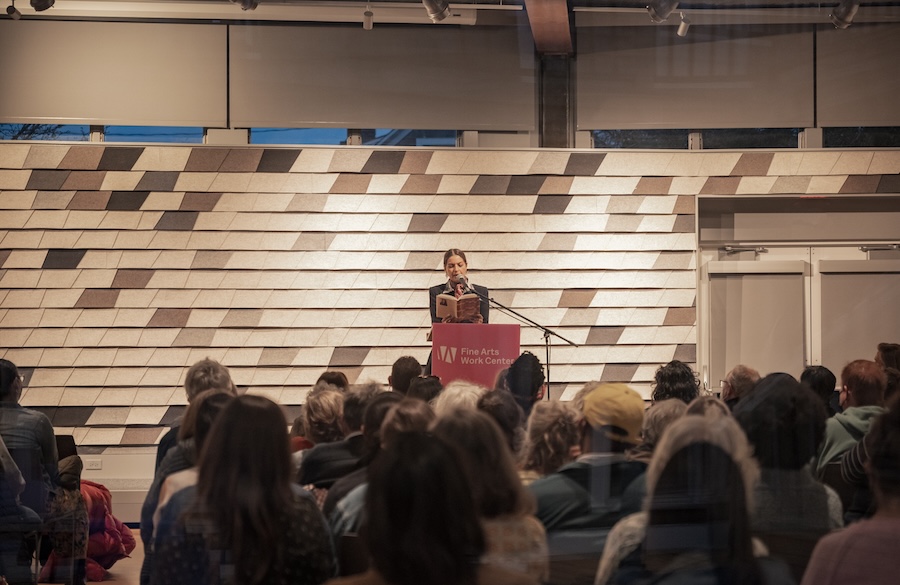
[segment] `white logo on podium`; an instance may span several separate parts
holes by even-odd
[[[457,348],[455,347],[439,346],[439,352],[441,360],[448,363],[454,363],[456,358]]]

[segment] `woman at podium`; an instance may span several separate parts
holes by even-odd
[[[488,300],[489,290],[485,287],[471,284],[467,278],[467,262],[465,252],[456,248],[445,251],[443,258],[443,266],[448,280],[444,283],[429,288],[431,323],[488,323],[490,304]]]

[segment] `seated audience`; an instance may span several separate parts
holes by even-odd
[[[678,360],[672,361],[658,368],[654,376],[653,388],[651,397],[654,402],[671,398],[677,398],[688,404],[700,395],[699,383],[696,375],[688,365]]]
[[[688,404],[684,414],[691,415],[697,415],[709,418],[715,418],[731,416],[731,411],[728,405],[721,399],[715,396],[709,395],[697,397]]]
[[[645,411],[641,431],[641,443],[627,451],[626,455],[629,459],[643,462],[649,464],[654,450],[666,428],[673,422],[685,414],[688,407],[684,402],[678,399],[668,399],[652,403],[649,408]]]
[[[829,419],[826,424],[825,437],[817,457],[815,471],[820,479],[824,474],[825,466],[832,461],[838,461],[843,454],[848,451],[865,435],[874,419],[885,411],[882,406],[887,379],[883,369],[875,361],[863,360],[856,360],[846,365],[841,374],[841,388],[840,399],[843,412]]]
[[[392,439],[388,447],[370,469],[369,488],[366,493],[365,504],[368,514],[368,521],[363,537],[374,566],[367,573],[330,581],[329,585],[521,585],[538,583],[531,577],[479,562],[487,546],[464,470],[449,447],[436,437],[422,433],[400,433]]]
[[[437,416],[441,416],[444,413],[453,410],[457,407],[461,407],[475,409],[479,399],[487,390],[482,386],[461,380],[455,380],[444,387],[440,394],[431,402]]]
[[[514,459],[518,460],[524,441],[525,431],[524,427],[525,419],[524,413],[511,394],[507,391],[490,390],[481,396],[477,403],[477,409],[489,415],[498,425]]]
[[[313,447],[313,443],[306,438],[306,425],[304,409],[304,405],[300,404],[299,413],[292,422],[289,435],[291,444],[292,457],[296,454]],[[299,457],[297,461],[299,467]]]
[[[19,496],[26,486],[24,479],[0,436],[0,510],[0,525],[6,529],[0,536],[0,564],[7,579],[12,584],[32,582],[31,556],[20,558],[24,537],[41,526],[41,519],[36,512],[20,503]]]
[[[524,484],[528,485],[537,479],[555,472],[565,465],[575,460],[580,454],[581,428],[581,414],[570,403],[550,401],[536,404],[528,418],[522,468],[520,475]]]
[[[535,503],[532,495],[522,486],[510,451],[506,448],[504,439],[497,424],[486,413],[465,409],[457,409],[438,419],[432,428],[432,432],[454,450],[466,475],[476,510],[484,529],[486,549],[481,562],[528,574],[539,581],[546,581],[549,576],[546,533],[543,526],[534,516]]]
[[[880,364],[883,368],[892,368],[900,371],[900,344],[892,343],[879,343],[878,346],[875,358],[876,363]]]
[[[745,365],[737,365],[726,375],[723,381],[721,399],[727,404],[729,408],[733,409],[736,403],[750,392],[759,380],[760,376],[758,371]]]
[[[429,403],[433,402],[442,391],[443,387],[438,377],[429,375],[427,376],[420,376],[411,380],[407,394],[408,398],[415,398]]]
[[[409,389],[410,382],[415,378],[422,375],[422,367],[414,357],[408,356],[399,357],[393,364],[391,373],[388,378],[388,383],[393,391],[406,395]]]
[[[834,532],[822,538],[815,547],[801,585],[849,585],[853,584],[882,585],[895,584],[900,573],[900,557],[897,553],[897,543],[900,539],[900,409],[893,408],[876,420],[870,432],[873,438],[867,470],[877,503],[877,511],[872,518],[861,520],[842,530]]]
[[[819,398],[825,407],[827,416],[829,418],[835,415],[836,411],[832,405],[832,400],[835,393],[836,383],[836,376],[827,368],[820,365],[813,365],[805,368],[800,378],[801,383],[806,384]]]
[[[333,386],[337,390],[342,392],[348,390],[350,385],[347,377],[343,372],[335,370],[327,370],[320,375],[313,388],[320,387]]]
[[[628,461],[624,452],[640,443],[640,431],[643,419],[644,402],[639,394],[624,384],[600,384],[584,397],[581,424],[581,456],[556,471],[531,483],[529,487],[536,497],[538,505],[536,514],[548,531],[588,528],[609,527],[622,517],[637,510],[623,506],[623,501],[632,499],[626,496],[626,490],[647,466],[640,461]]]
[[[312,499],[292,484],[287,423],[279,406],[263,397],[246,394],[231,401],[216,420],[201,454],[197,484],[175,494],[163,510],[155,542],[156,558],[150,583],[161,585],[192,585],[208,583],[238,583],[244,585],[297,585],[322,583],[335,573],[335,558],[325,522]]]
[[[534,404],[543,398],[545,388],[544,384],[545,376],[541,363],[535,355],[527,351],[521,354],[510,366],[506,376],[506,385],[527,417],[530,413]]]

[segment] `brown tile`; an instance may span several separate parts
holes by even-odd
[[[38,191],[31,206],[32,209],[52,209],[56,210],[67,209],[70,202],[75,195],[75,192],[54,192]]]
[[[842,194],[875,193],[878,188],[881,177],[880,175],[849,175],[843,185],[839,192]]]
[[[695,363],[697,360],[697,348],[696,344],[679,344],[676,348],[673,359],[688,363]]]
[[[110,196],[107,206],[107,210],[114,211],[135,211],[141,208],[149,195],[149,191],[113,191]]]
[[[404,158],[399,170],[400,173],[406,173],[417,174],[426,172],[431,159],[433,155],[433,151],[406,151]]]
[[[564,174],[568,176],[593,176],[596,172],[606,156],[605,153],[571,153]]]
[[[590,306],[596,294],[596,290],[592,289],[564,289],[557,306],[560,308],[569,308],[576,307],[581,308]]]
[[[329,191],[330,193],[347,194],[361,194],[366,193],[371,179],[371,175],[341,173]]]
[[[477,178],[469,193],[477,195],[490,195],[505,194],[510,182],[510,176],[498,176],[482,175]]]
[[[695,215],[680,215],[677,216],[672,229],[672,233],[693,233],[695,230]]]
[[[628,383],[632,382],[640,364],[606,364],[600,377],[600,381],[605,382],[617,382]]]
[[[363,173],[380,174],[395,174],[399,172],[404,160],[405,152],[401,151],[373,151],[362,170]]]
[[[586,345],[613,345],[617,344],[625,328],[620,326],[619,327],[607,326],[596,326],[591,327],[586,341]]]
[[[536,201],[533,213],[538,214],[564,214],[573,196],[569,195],[540,195]]]
[[[774,153],[743,153],[734,168],[732,169],[731,176],[764,176],[768,174],[768,171],[774,158]]]
[[[666,326],[673,326],[696,325],[696,308],[692,307],[670,307],[667,312],[663,325]]]
[[[186,211],[165,211],[154,228],[161,231],[189,231],[193,229],[198,217],[199,213],[195,211],[188,212]]]
[[[187,407],[183,405],[172,405],[174,406],[169,406],[165,414],[160,422],[161,425],[166,426],[170,426],[180,421],[183,417]]]
[[[44,190],[53,191],[60,190],[71,172],[66,170],[32,170],[26,186],[26,190]]]
[[[47,253],[41,269],[76,269],[86,253],[86,249],[50,249]]]
[[[254,148],[252,149],[232,149],[225,158],[218,170],[221,172],[255,172],[260,162],[263,150]]]
[[[410,252],[407,259],[404,269],[408,271],[413,270],[432,270],[436,268],[438,263],[435,260],[435,254],[431,252]]]
[[[106,147],[102,157],[97,168],[98,170],[121,171],[130,171],[143,153],[144,147]]]
[[[642,216],[626,214],[614,214],[608,216],[604,231],[607,233],[623,233],[636,232],[640,227],[642,220]]]
[[[399,192],[402,194],[436,194],[443,176],[441,175],[410,175]]]
[[[607,213],[636,213],[639,209],[644,200],[644,196],[611,195],[606,210]]]
[[[543,237],[538,249],[542,251],[565,251],[567,252],[574,251],[578,235],[573,233],[567,233],[563,234],[557,233],[546,233]]]
[[[230,309],[220,324],[220,328],[232,327],[241,328],[253,328],[259,325],[263,311],[258,309]]]
[[[180,211],[193,211],[204,212],[213,211],[221,198],[223,193],[210,193],[188,192],[184,194],[180,207]]]
[[[642,177],[633,192],[636,195],[667,195],[671,187],[672,177]]]
[[[515,176],[511,177],[505,194],[516,195],[536,195],[540,192],[543,185],[547,178],[545,175],[528,175],[524,176]]]
[[[88,146],[72,146],[67,153],[59,165],[59,169],[84,170],[96,170],[103,155],[104,151],[104,147]]]
[[[112,288],[121,289],[141,289],[145,288],[155,273],[155,270],[137,269],[118,269],[112,284]]]
[[[674,205],[673,213],[678,214],[696,214],[695,196],[691,195],[678,195],[675,206]]]
[[[299,251],[321,251],[328,250],[336,235],[332,232],[326,232],[324,233],[301,233],[292,247],[292,250]]]
[[[741,178],[739,177],[709,177],[701,190],[701,194],[709,194],[732,195],[736,194]]]
[[[423,232],[430,233],[439,232],[448,218],[448,214],[430,214],[416,213],[412,217],[406,232]]]
[[[690,252],[661,252],[654,264],[653,270],[688,270],[694,255]]]
[[[563,327],[571,326],[578,327],[582,327],[586,324],[596,323],[601,311],[600,307],[592,307],[588,308],[568,308],[565,313],[559,324]]]
[[[85,289],[78,300],[75,304],[75,308],[114,308],[120,291],[115,289]]]
[[[173,191],[181,172],[173,171],[145,171],[141,179],[134,189],[138,190],[168,192]]]
[[[101,188],[106,176],[106,171],[73,171],[64,183],[63,188],[67,190],[97,190]]]
[[[232,255],[231,251],[198,250],[193,260],[191,267],[193,269],[224,269]]]
[[[105,210],[109,201],[111,192],[107,191],[77,191],[66,208],[70,210]]]
[[[57,427],[81,427],[85,425],[94,412],[95,408],[91,406],[77,406],[73,407],[60,407],[52,410],[52,415],[44,409],[41,409],[50,419],[53,425]]]
[[[328,367],[357,367],[363,364],[370,350],[368,347],[336,347],[333,352],[329,362]]]
[[[575,177],[549,176],[545,181],[539,192],[540,195],[569,195]]]
[[[191,309],[182,309],[158,308],[146,327],[155,328],[180,328],[185,327],[189,319],[191,313]]]
[[[172,344],[173,347],[198,347],[203,348],[210,347],[215,336],[216,330],[211,328],[192,328],[181,330]]]
[[[260,366],[290,366],[299,352],[299,348],[264,348],[257,365]]]
[[[156,440],[160,436],[162,429],[159,427],[127,427],[124,432],[119,445],[144,445],[151,446],[156,444]]]
[[[196,147],[192,149],[191,154],[184,168],[184,172],[213,172],[217,171],[229,153],[229,149],[217,148],[206,148]]]
[[[900,193],[900,175],[881,175],[876,192],[879,193]]]
[[[4,263],[7,259],[11,253],[11,250],[0,250],[0,267],[2,267]]]
[[[264,149],[258,165],[255,172],[280,173],[286,173],[290,171],[299,155],[303,151],[300,149]]]

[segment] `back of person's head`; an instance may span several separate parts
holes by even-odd
[[[370,383],[352,385],[344,395],[343,410],[343,418],[348,432],[357,432],[361,429],[365,410],[373,398],[379,394],[385,392],[384,388],[379,384],[375,382],[368,382]]]
[[[763,378],[752,393],[736,405],[734,415],[754,449],[755,456],[763,468],[798,469],[807,464],[817,452],[824,437],[827,416],[822,402],[810,389],[786,373],[773,373]]]
[[[869,465],[867,469],[871,484],[875,487],[876,496],[879,500],[879,506],[884,507],[885,500],[893,502],[900,501],[900,405],[895,399],[887,412],[876,419],[870,432],[872,436],[871,442],[867,441],[867,446],[871,445]]]
[[[545,377],[541,363],[536,356],[526,350],[508,367],[507,378],[507,387],[523,410],[526,416],[530,414],[533,404],[539,400],[542,395],[542,389]]]
[[[188,402],[192,402],[201,392],[214,389],[236,394],[236,388],[231,378],[228,368],[213,359],[205,358],[192,365],[188,370],[185,377],[184,386]]]
[[[363,439],[365,447],[364,458],[368,464],[381,449],[381,430],[385,418],[392,407],[403,400],[403,396],[396,392],[382,392],[372,398],[365,410],[363,418]]]
[[[495,378],[493,389],[496,390],[509,390],[508,381],[507,376],[510,368],[504,368],[498,372]]]
[[[445,412],[451,411],[458,407],[476,409],[476,405],[481,396],[486,392],[485,388],[473,383],[460,380],[455,380],[444,387],[440,394],[433,400],[432,405],[437,416],[441,416]]]
[[[436,417],[434,409],[427,403],[417,399],[405,398],[390,407],[382,422],[380,432],[382,449],[390,448],[393,439],[401,433],[415,432],[422,433],[426,432]]]
[[[827,410],[830,405],[837,383],[836,377],[827,367],[819,365],[812,365],[805,368],[800,377],[800,382],[807,385],[819,398]]]
[[[699,396],[690,402],[687,406],[685,414],[697,415],[707,417],[714,417],[731,416],[731,411],[726,403],[721,399],[715,396],[706,395],[704,396]]]
[[[527,423],[523,469],[534,471],[543,476],[554,472],[567,463],[573,460],[580,441],[581,432],[580,428],[581,416],[574,406],[568,403],[556,401],[538,402],[532,410]]]
[[[723,399],[733,398],[739,400],[749,393],[760,379],[760,375],[758,371],[746,365],[740,364],[732,369],[725,377],[725,381],[730,388],[730,396],[722,396]]]
[[[883,368],[874,361],[866,360],[855,360],[846,365],[841,374],[841,385],[846,388],[848,394],[847,399],[848,406],[870,406],[882,404],[887,383],[887,378]]]
[[[282,517],[292,502],[291,479],[291,462],[286,420],[280,406],[263,396],[244,395],[232,399],[216,419],[201,453],[195,510],[199,510],[215,524],[217,541],[229,550],[235,566],[235,582],[258,584],[262,583],[269,566],[283,546]]]
[[[291,425],[289,436],[292,438],[299,437],[306,437],[306,420],[304,411],[305,409],[305,405],[301,404],[299,408],[299,414],[294,419]]]
[[[382,452],[369,469],[369,486],[366,492],[367,523],[362,533],[375,568],[385,581],[394,585],[457,585],[476,582],[475,576],[480,559],[485,549],[485,541],[465,472],[451,448],[436,437],[423,433],[400,433],[394,439],[390,448]]]
[[[884,396],[884,403],[887,404],[895,398],[900,392],[900,370],[894,368],[889,367],[885,368],[886,380],[886,386]]]
[[[19,372],[17,366],[9,360],[4,359],[0,359],[0,400],[13,400],[15,391],[18,387]]]
[[[323,384],[327,384],[335,387],[341,391],[346,391],[349,387],[349,382],[347,377],[343,372],[335,370],[327,370],[321,374],[317,380],[315,385]]]
[[[652,449],[659,441],[666,428],[673,422],[685,414],[688,407],[682,400],[672,398],[653,403],[645,412],[644,415],[641,433],[642,437],[642,446]]]
[[[515,456],[520,452],[524,438],[524,428],[525,416],[521,408],[513,397],[508,391],[500,390],[492,390],[483,394],[477,403],[478,410],[486,413],[497,423],[503,434],[511,453]]]
[[[315,444],[337,441],[343,439],[344,433],[342,428],[343,410],[343,394],[339,391],[325,389],[327,390],[309,392],[303,411],[306,418],[306,425],[307,439]]]
[[[481,516],[488,519],[511,514],[529,514],[534,512],[534,500],[525,491],[519,478],[511,452],[506,448],[504,438],[499,427],[491,417],[481,411],[465,409],[458,409],[437,419],[432,428],[432,432],[456,452],[467,475],[475,504]]]
[[[624,384],[603,383],[597,386],[584,396],[581,415],[587,427],[585,431],[590,440],[590,444],[582,442],[582,448],[595,452],[623,452],[629,448],[639,444],[645,406],[644,401],[638,393]]]
[[[434,401],[442,391],[443,387],[439,377],[431,375],[427,376],[419,376],[411,380],[406,397],[422,400],[429,403]]]
[[[651,398],[655,401],[673,398],[677,398],[688,404],[699,395],[699,385],[696,375],[688,365],[678,360],[672,361],[658,368],[654,377],[654,387]]]
[[[214,421],[218,415],[234,397],[231,393],[215,389],[202,392],[196,396],[187,409],[183,422],[178,433],[179,440],[186,440],[193,437],[196,453],[200,453]]]
[[[393,363],[390,378],[390,384],[393,390],[407,395],[411,381],[422,374],[422,367],[414,357],[408,356],[402,356]]]
[[[884,367],[900,370],[900,344],[894,343],[888,343],[879,343],[876,355],[876,361]]]

